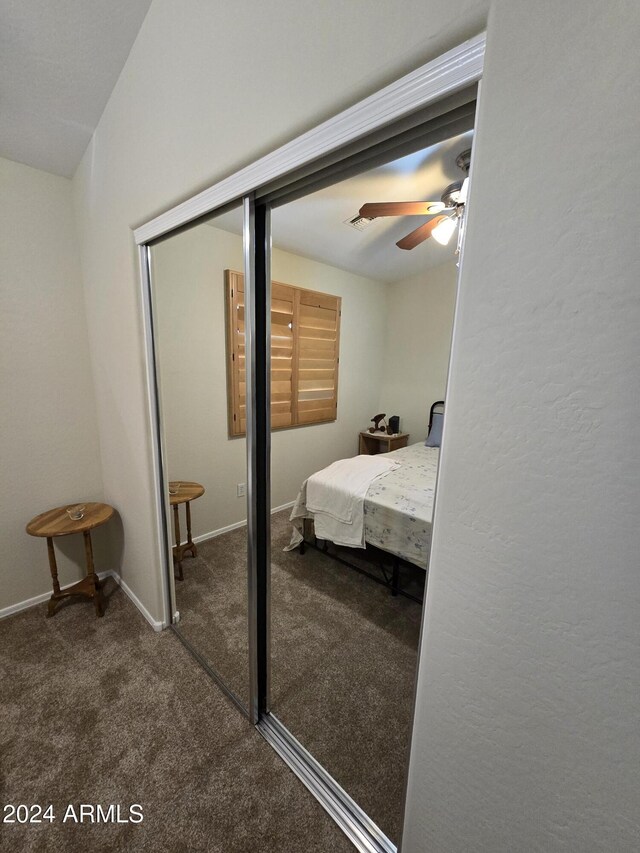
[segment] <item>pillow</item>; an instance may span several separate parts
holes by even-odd
[[[443,417],[444,417],[443,413],[434,413],[432,417],[432,422],[430,431],[425,442],[425,446],[430,447],[440,447],[442,437]]]

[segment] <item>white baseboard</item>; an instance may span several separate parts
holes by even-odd
[[[51,588],[48,591],[25,600],[8,606],[4,608],[0,609],[0,620],[14,614],[38,605],[49,600],[52,594]],[[107,571],[97,573],[100,580],[113,574]],[[63,591],[77,582],[73,582],[60,588]]]
[[[101,580],[111,576],[152,627],[157,633],[167,627],[165,623],[154,619],[147,609],[116,571],[97,572]],[[0,619],[2,619],[47,601],[51,595],[51,589],[43,593],[0,609]],[[246,519],[195,537],[193,541],[197,544],[219,536],[227,532],[246,526]],[[295,501],[291,501],[271,509],[271,515],[294,506]]]
[[[164,623],[155,620],[139,599],[117,573],[112,571],[97,572],[100,581],[111,576],[154,629],[159,632],[165,627]],[[38,605],[49,600],[51,596],[51,590],[25,600],[0,609],[0,620],[14,614]],[[63,591],[70,586],[74,586],[74,582],[61,588]]]
[[[118,573],[114,571],[106,573],[112,576],[116,583],[120,586],[123,591],[140,612],[146,620],[156,632],[162,631],[166,626],[165,622],[155,620],[147,609]]]
[[[247,522],[243,520],[209,532],[193,537],[194,543],[198,544],[219,536],[223,534],[240,528],[246,526]]]
[[[209,540],[236,529],[246,526],[247,522],[245,518],[244,520],[226,526],[195,537],[193,539],[194,543],[198,544]],[[295,501],[291,501],[289,502],[271,509],[271,514],[293,507]]]

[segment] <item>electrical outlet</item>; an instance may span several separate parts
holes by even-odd
[[[244,483],[238,483],[237,486],[237,497],[242,497],[246,495],[246,484]]]

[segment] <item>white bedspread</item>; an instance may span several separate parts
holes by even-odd
[[[364,499],[364,541],[425,569],[426,569],[431,537],[431,526],[439,448],[425,447],[422,442],[384,455],[382,459],[400,463],[384,475],[372,480]],[[286,550],[294,549],[302,540],[303,518],[313,518],[316,537],[340,544],[325,527],[323,534],[318,531],[318,515],[307,505],[307,485],[309,481],[305,481],[298,496],[290,517],[294,527],[291,543]]]
[[[328,539],[336,544],[351,547],[365,548],[364,527],[364,499],[373,481],[398,467],[398,463],[382,456],[361,455],[351,458],[339,460],[309,477],[306,483],[306,509],[313,513],[316,536],[322,539]]]

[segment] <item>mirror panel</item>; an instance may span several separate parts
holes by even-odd
[[[246,709],[249,703],[247,577],[246,438],[231,431],[227,390],[235,384],[239,401],[238,415],[244,411],[244,321],[242,301],[229,293],[230,270],[243,271],[242,209],[238,207],[225,214],[226,229],[220,228],[217,216],[171,235],[153,245],[151,252],[152,291],[166,478],[169,488],[171,540],[174,545],[175,604],[180,617],[177,629]],[[227,342],[234,329],[240,363],[234,370],[227,357]],[[228,327],[228,302],[231,297],[235,311],[232,324]]]
[[[293,427],[271,430],[271,711],[395,844],[400,838],[420,632],[439,448],[425,447],[431,403],[444,399],[457,281],[455,237],[446,247],[429,238],[408,252],[395,244],[427,219],[428,215],[377,218],[360,230],[349,224],[364,203],[426,198],[438,200],[443,189],[460,175],[455,158],[472,143],[470,132],[364,173],[272,210],[272,280],[303,295],[294,300],[286,377],[272,369],[272,395],[289,393]],[[333,490],[319,488],[315,475],[337,462],[347,461],[349,497],[343,501],[344,478],[332,480]],[[352,488],[359,465],[387,468],[368,483],[356,501]],[[272,302],[272,358],[280,342],[279,303]]]

